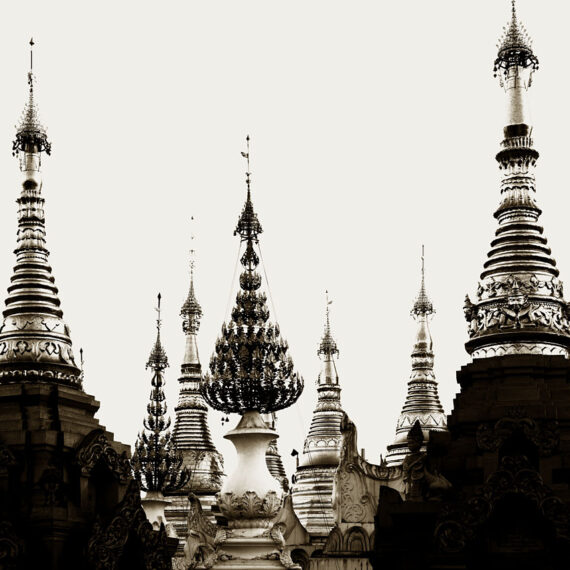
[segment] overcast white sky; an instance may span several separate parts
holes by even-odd
[[[8,285],[14,258],[19,169],[10,151],[15,124],[26,101],[30,35],[36,40],[37,102],[53,143],[53,155],[44,160],[44,190],[51,261],[76,352],[85,348],[85,390],[102,402],[98,418],[119,440],[132,445],[140,429],[150,388],[150,374],[143,369],[155,336],[155,297],[163,293],[163,340],[171,363],[166,388],[171,413],[178,395],[177,379],[184,343],[179,311],[188,289],[189,218],[196,217],[197,295],[204,311],[199,341],[202,362],[206,366],[226,312],[238,242],[232,234],[245,197],[244,135],[252,135],[253,201],[264,229],[261,242],[278,319],[306,388],[297,405],[279,415],[280,447],[291,474],[290,448],[301,449],[316,398],[317,350],[324,321],[324,290],[331,291],[333,333],[339,345],[343,405],[359,429],[359,443],[375,463],[394,435],[395,423],[405,397],[415,328],[409,312],[419,285],[420,247],[426,245],[426,286],[437,311],[432,326],[441,399],[448,413],[457,389],[455,371],[470,360],[463,347],[467,334],[462,308],[465,294],[474,292],[495,227],[493,213],[499,198],[499,172],[494,159],[501,138],[505,97],[492,73],[496,42],[511,10],[508,0],[308,1],[185,1],[169,2],[7,2],[0,20],[0,48],[3,83],[0,113],[2,207],[0,213],[0,283]],[[519,0],[519,15],[531,34],[541,65],[532,88],[535,145],[541,154],[537,173],[542,222],[563,278],[570,278],[568,239],[568,100],[570,47],[567,40],[570,2]],[[222,438],[221,413],[210,411],[210,424],[217,446],[231,462],[233,447]]]

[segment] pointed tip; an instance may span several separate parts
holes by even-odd
[[[157,296],[158,304],[156,310],[158,314],[156,322],[157,332],[155,342],[151,350],[148,361],[146,365],[147,368],[151,368],[158,372],[164,370],[168,365],[168,360],[164,348],[162,347],[160,335],[162,321],[161,320],[161,295],[159,292]]]
[[[39,120],[37,106],[34,99],[34,77],[32,69],[33,67],[33,53],[31,50],[30,57],[30,69],[27,74],[29,89],[29,95],[18,125],[16,127],[16,137],[12,144],[12,149],[14,156],[21,152],[41,152],[45,151],[47,155],[51,154],[51,143],[48,141],[46,129]],[[34,46],[33,37],[30,41],[30,45]]]
[[[326,355],[330,356],[334,355],[338,355],[339,351],[336,342],[332,336],[330,324],[330,309],[329,307],[332,302],[333,301],[329,300],[328,290],[325,291],[326,299],[326,308],[324,332],[319,348],[317,352],[318,355]]]
[[[415,301],[411,313],[416,316],[434,314],[434,310],[433,305],[426,292],[425,285],[425,268],[424,247],[422,244],[421,267],[421,278],[420,289]]]

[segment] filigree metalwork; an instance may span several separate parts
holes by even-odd
[[[12,149],[14,156],[20,152],[46,152],[49,156],[51,153],[51,144],[48,140],[46,130],[39,120],[37,108],[34,99],[34,76],[31,70],[28,74],[29,98],[21,117],[19,125],[17,127],[16,137],[13,142]]]
[[[515,0],[512,0],[512,13],[510,22],[499,41],[499,49],[498,56],[494,64],[494,72],[496,76],[501,70],[506,74],[511,67],[518,66],[525,68],[530,67],[534,70],[538,70],[539,61],[532,51],[530,38],[524,26],[518,22],[515,5]]]
[[[231,321],[222,325],[221,335],[216,342],[215,351],[211,358],[209,372],[205,375],[201,390],[206,401],[214,408],[227,413],[242,413],[251,410],[267,413],[288,407],[297,400],[303,390],[303,380],[294,370],[293,362],[288,353],[288,344],[281,336],[279,326],[269,322],[269,311],[266,306],[267,296],[258,291],[261,285],[261,276],[255,271],[260,259],[253,248],[262,229],[253,206],[248,182],[247,199],[233,235],[239,234],[246,247],[241,260],[244,270],[240,277],[240,289],[236,297],[236,304],[231,313]]]

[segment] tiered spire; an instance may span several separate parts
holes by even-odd
[[[336,366],[336,360],[339,354],[338,346],[331,333],[330,316],[330,302],[327,290],[326,295],[326,308],[324,332],[317,353],[323,363],[317,381],[317,403],[313,413],[310,429],[304,443],[303,451],[296,474],[296,484],[293,489],[293,505],[299,519],[308,532],[315,535],[326,536],[334,525],[334,514],[332,508],[332,499],[334,475],[340,459],[341,437],[341,424],[344,414],[341,404],[339,377]]]
[[[195,262],[195,251],[192,243],[190,266],[190,285],[187,297],[181,308],[182,328],[186,338],[184,355],[179,379],[180,389],[173,437],[178,450],[182,453],[185,466],[192,470],[192,477],[187,486],[195,493],[210,492],[212,495],[220,489],[223,469],[223,459],[214,446],[208,424],[208,409],[200,391],[202,369],[199,357],[197,339],[202,311],[195,294],[194,282]]]
[[[408,433],[418,420],[424,434],[424,441],[428,440],[430,430],[446,431],[446,417],[438,397],[438,387],[433,368],[434,362],[433,344],[428,322],[431,317],[435,312],[433,305],[426,292],[425,285],[424,250],[422,245],[421,270],[421,283],[419,292],[412,308],[411,314],[419,325],[412,354],[412,371],[408,385],[408,394],[396,426],[396,437],[394,443],[388,447],[387,461],[388,465],[399,465],[409,452],[407,439]]]
[[[313,465],[338,465],[341,439],[340,426],[344,412],[341,407],[339,378],[335,360],[339,354],[337,344],[331,333],[330,318],[330,308],[331,302],[326,291],[326,312],[324,333],[317,353],[322,361],[322,367],[317,380],[317,405],[314,411],[309,433],[305,441],[303,455],[300,463],[301,467]]]
[[[18,199],[18,229],[15,266],[3,313],[4,321],[0,331],[0,382],[12,381],[15,376],[20,380],[58,382],[81,388],[81,372],[74,359],[68,325],[64,321],[57,290],[48,260],[49,252],[46,247],[45,230],[44,200],[41,196],[42,183],[40,171],[42,153],[51,154],[51,146],[45,129],[40,122],[34,96],[34,77],[31,67],[28,74],[29,98],[16,131],[16,136],[13,142],[13,154],[18,155],[23,178],[21,195]],[[33,39],[29,43],[33,48]]]
[[[145,428],[139,435],[136,442],[132,459],[133,472],[135,477],[144,491],[163,493],[176,491],[185,485],[191,476],[187,469],[183,468],[183,459],[177,450],[170,433],[170,418],[165,418],[167,409],[163,387],[164,383],[163,372],[169,364],[165,351],[162,346],[160,336],[161,321],[160,316],[161,295],[159,293],[158,300],[157,336],[145,368],[151,368],[153,372],[150,401],[147,407],[147,416],[143,423]]]
[[[467,296],[464,309],[469,326],[470,339],[466,344],[466,349],[474,358],[508,354],[557,354],[567,356],[570,343],[570,317],[562,292],[562,284],[558,278],[559,273],[538,221],[541,211],[537,204],[534,169],[539,153],[534,149],[527,103],[527,92],[531,85],[532,74],[538,69],[538,60],[533,52],[528,35],[518,20],[513,0],[511,20],[500,42],[494,71],[507,95],[507,117],[501,149],[496,158],[503,173],[500,204],[495,214],[499,224],[479,284],[475,303]]]

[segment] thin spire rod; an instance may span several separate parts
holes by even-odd
[[[157,312],[157,329],[158,333],[160,333],[161,323],[161,295],[162,294],[158,293],[157,298],[157,306],[155,309]]]
[[[245,152],[241,151],[241,155],[247,160],[246,183],[247,184],[248,192],[249,194],[251,178],[250,165],[250,136],[248,135],[247,134],[246,139],[247,152]]]
[[[325,291],[326,301],[326,331],[329,335],[330,333],[330,314],[329,305],[332,304],[332,300],[329,300],[329,297],[328,290]]]
[[[196,261],[195,254],[195,248],[194,244],[195,236],[195,230],[194,232],[195,223],[194,216],[191,216],[190,223],[190,236],[191,244],[190,251],[190,264],[191,280],[193,279],[193,275]]]
[[[30,40],[29,45],[31,46],[30,51],[30,71],[33,71],[33,47],[35,44],[33,38],[33,36]]]

